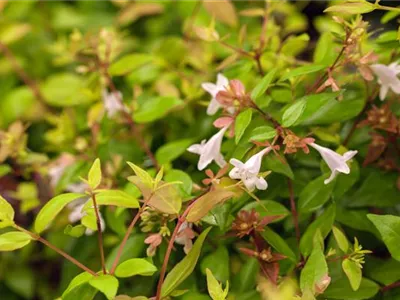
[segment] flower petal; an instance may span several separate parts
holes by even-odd
[[[256,182],[256,186],[258,190],[266,190],[268,188],[268,184],[266,180],[262,177],[258,177],[258,180]]]

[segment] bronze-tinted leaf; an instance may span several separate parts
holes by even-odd
[[[216,189],[204,195],[198,199],[190,210],[190,211],[186,218],[188,222],[196,222],[205,216],[206,216],[209,211],[218,204],[219,204],[236,195],[231,191],[222,189]]]

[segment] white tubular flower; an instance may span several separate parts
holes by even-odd
[[[122,94],[121,92],[109,93],[104,89],[102,92],[102,96],[105,109],[109,118],[112,118],[114,115],[120,111],[127,111],[127,109],[119,99],[122,99]]]
[[[235,179],[241,180],[249,191],[253,191],[256,188],[260,190],[266,190],[268,186],[267,181],[262,177],[258,175],[260,171],[261,164],[263,156],[272,150],[270,146],[261,151],[251,157],[244,163],[236,159],[231,159],[230,162],[234,167],[229,174],[230,178]]]
[[[400,81],[397,76],[400,72],[400,67],[396,61],[387,66],[382,64],[374,64],[370,66],[378,78],[378,83],[381,85],[379,97],[383,102],[390,88],[395,94],[400,94]]]
[[[224,134],[228,127],[223,127],[220,131],[210,138],[207,142],[204,140],[199,144],[195,144],[190,146],[186,151],[200,155],[200,158],[198,164],[198,170],[202,170],[214,160],[221,168],[225,166],[226,162],[223,156],[220,152],[220,150]]]
[[[207,114],[210,115],[214,115],[222,106],[218,101],[216,98],[218,92],[225,90],[229,85],[229,80],[223,75],[219,73],[217,76],[217,80],[216,84],[207,82],[206,83],[202,83],[202,88],[209,93],[212,97],[211,101],[208,106],[207,110]]]
[[[329,183],[340,173],[349,174],[351,169],[349,167],[346,162],[353,158],[359,151],[348,151],[342,155],[341,155],[334,151],[328,148],[320,146],[314,143],[310,143],[309,145],[318,151],[332,172],[329,178],[324,181],[325,185]]]

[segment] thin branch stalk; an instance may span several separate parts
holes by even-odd
[[[103,274],[107,274],[107,272],[105,264],[105,259],[103,243],[103,239],[102,232],[100,215],[96,200],[96,197],[94,193],[92,193],[92,199],[95,213],[96,217],[96,221],[98,234],[98,243],[101,260],[101,262]]]
[[[14,227],[15,228],[20,231],[24,232],[30,235],[33,239],[38,241],[42,243],[56,252],[74,264],[78,267],[90,274],[94,276],[98,276],[97,275],[93,270],[84,265],[74,258],[45,239],[40,236],[21,227],[15,224]]]

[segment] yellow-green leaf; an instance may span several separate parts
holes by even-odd
[[[99,158],[97,158],[94,162],[88,174],[88,183],[92,190],[94,190],[100,185],[102,177],[101,167],[101,163]]]
[[[11,251],[22,248],[23,247],[30,243],[32,239],[32,237],[28,234],[24,232],[14,231],[12,232],[8,232],[1,235],[0,236],[0,251]]]
[[[61,211],[67,204],[72,202],[79,198],[84,197],[84,194],[74,193],[65,193],[67,194],[62,194],[55,197],[48,201],[44,207],[40,211],[36,218],[34,225],[34,228],[37,233],[42,233],[52,221]]]
[[[15,213],[13,208],[10,203],[1,196],[0,197],[0,221],[13,221]]]
[[[345,259],[342,263],[342,267],[348,279],[353,290],[356,291],[359,289],[361,283],[362,277],[362,272],[360,267],[353,261],[349,259]]]
[[[96,201],[97,205],[110,205],[120,207],[132,208],[136,208],[139,207],[139,203],[137,199],[129,194],[125,192],[118,190],[99,190],[99,191],[96,195]],[[93,205],[92,201],[88,201],[84,206],[84,210],[85,210],[94,206]]]
[[[367,13],[372,11],[376,9],[375,5],[364,0],[361,0],[357,1],[353,1],[341,4],[331,6],[324,10],[324,12],[335,12],[349,14],[358,14]]]
[[[229,289],[229,282],[227,281],[225,290],[223,290],[221,285],[214,276],[208,267],[206,270],[207,280],[207,286],[210,297],[214,300],[225,300],[227,296]]]
[[[129,277],[137,275],[146,276],[150,276],[154,274],[157,270],[157,268],[151,263],[145,259],[139,258],[134,258],[123,262],[117,267],[115,272],[115,276],[122,278]]]
[[[108,300],[113,300],[115,297],[117,293],[119,284],[118,279],[110,275],[101,275],[92,278],[89,280],[89,284],[104,294]]]

